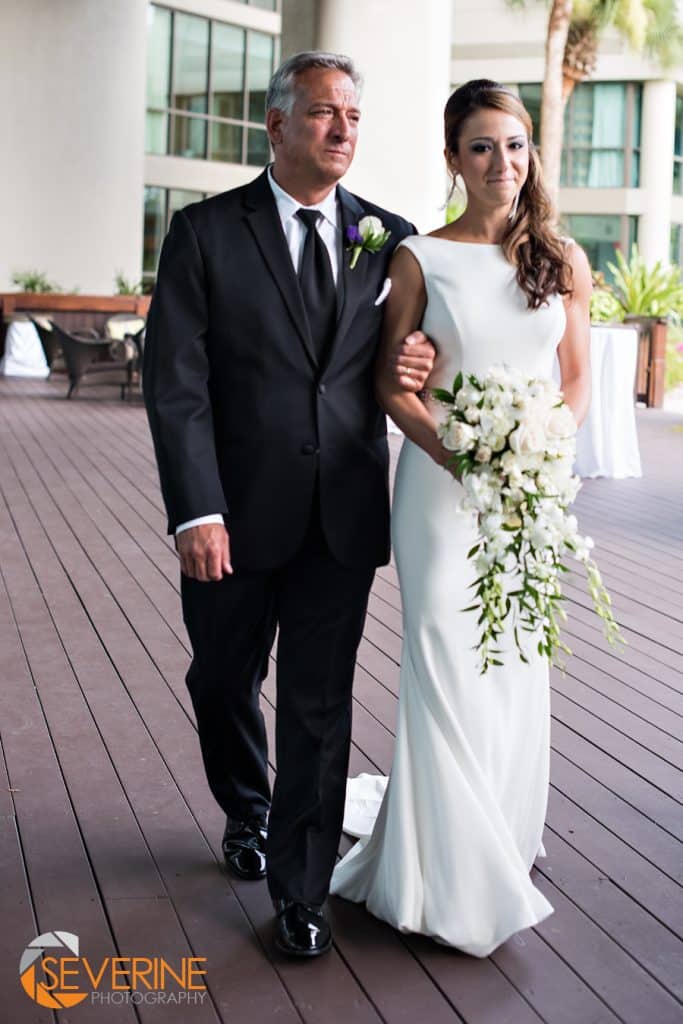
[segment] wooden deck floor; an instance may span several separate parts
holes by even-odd
[[[646,477],[638,481],[587,482],[577,503],[583,530],[591,533],[629,645],[623,652],[607,649],[581,590],[569,582],[571,658],[566,675],[553,676],[551,791],[545,840],[548,856],[533,873],[556,912],[538,928],[517,935],[487,960],[470,959],[422,938],[400,936],[355,906],[331,900],[336,949],[318,963],[289,963],[272,952],[271,910],[265,884],[229,882],[220,864],[221,815],[206,788],[184,676],[189,653],[180,612],[176,559],[167,540],[154,462],[143,409],[94,387],[66,403],[63,383],[0,380],[0,916],[0,988],[6,1021],[169,1021],[256,1024],[267,1022],[429,1024],[463,1021],[469,1024],[608,1024],[679,1024],[683,1019],[682,781],[683,661],[683,420],[657,411],[640,412],[639,427]],[[82,1006],[54,1014],[33,1004],[18,986],[18,958],[31,937],[54,928],[74,932],[92,963],[105,955],[207,956],[209,997],[195,1006]],[[394,569],[387,566],[376,579],[356,677],[352,771],[388,771],[392,753],[401,633],[400,605]],[[264,703],[269,729],[273,727],[273,681],[267,680]]]

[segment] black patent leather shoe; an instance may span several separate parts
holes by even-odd
[[[276,900],[275,904],[276,916],[276,947],[285,955],[297,957],[314,957],[324,954],[331,948],[332,942],[331,929],[320,907],[291,900]]]
[[[234,875],[243,880],[260,880],[266,878],[266,843],[267,837],[266,816],[261,816],[245,821],[228,817],[222,843],[223,852],[227,868]]]

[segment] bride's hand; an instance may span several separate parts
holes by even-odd
[[[433,446],[429,453],[435,462],[449,473],[459,482],[461,482],[461,475],[457,468],[454,453],[445,448],[437,436]]]

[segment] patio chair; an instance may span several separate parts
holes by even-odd
[[[127,388],[131,387],[135,359],[130,350],[118,350],[113,354],[118,358],[112,358],[112,340],[69,333],[54,322],[50,321],[52,329],[61,348],[69,380],[69,387],[66,398],[70,399],[78,388],[84,383],[91,384],[114,384],[121,388],[121,399],[125,398]]]

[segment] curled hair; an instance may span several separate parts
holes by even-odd
[[[566,257],[565,246],[553,227],[553,208],[543,183],[540,160],[532,140],[532,124],[530,116],[519,98],[513,92],[497,82],[483,79],[469,82],[458,88],[450,97],[444,111],[446,151],[457,155],[461,132],[465,121],[475,112],[482,109],[496,109],[512,115],[525,126],[529,150],[529,168],[527,178],[519,194],[517,212],[506,228],[501,243],[505,257],[516,269],[516,280],[526,296],[529,309],[538,309],[553,294],[567,295],[572,292],[572,268]]]
[[[289,58],[279,66],[271,77],[266,96],[266,110],[276,108],[288,114],[291,113],[294,101],[294,92],[297,76],[312,68],[319,68],[339,71],[347,75],[352,81],[358,94],[362,86],[362,79],[350,58],[343,55],[319,51],[305,51],[296,54]]]

